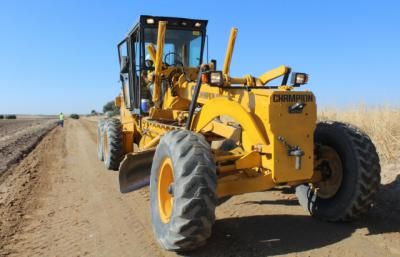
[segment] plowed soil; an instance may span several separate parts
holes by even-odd
[[[154,238],[150,221],[149,204],[149,195],[146,188],[129,194],[120,194],[118,188],[118,173],[106,170],[96,157],[96,148],[95,123],[87,120],[67,120],[64,128],[57,128],[50,132],[34,150],[16,166],[6,170],[9,174],[0,186],[0,255],[5,256],[175,256],[177,254],[161,250]],[[393,256],[400,255],[400,193],[399,189],[400,177],[383,185],[374,208],[365,218],[354,223],[324,223],[310,217],[298,204],[290,189],[286,188],[272,191],[248,194],[234,197],[217,207],[217,220],[207,246],[194,252],[186,254],[186,256],[264,256],[279,255],[302,256]]]
[[[53,119],[41,119],[4,120],[0,120],[0,175],[12,165],[16,163],[32,150],[45,134],[56,125],[56,121]]]

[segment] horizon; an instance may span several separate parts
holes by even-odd
[[[400,2],[390,1],[376,3],[372,1],[323,3],[316,1],[304,3],[293,2],[289,5],[256,1],[240,7],[207,1],[196,8],[182,5],[177,2],[159,3],[153,6],[140,1],[121,1],[98,4],[94,1],[71,1],[55,2],[42,0],[37,2],[15,1],[0,4],[0,26],[4,40],[0,44],[0,64],[1,114],[53,115],[60,112],[86,114],[93,110],[101,112],[104,104],[114,99],[120,92],[118,60],[116,46],[137,21],[140,15],[169,16],[204,19],[208,20],[207,32],[209,39],[209,59],[216,59],[220,68],[223,62],[231,26],[239,29],[231,65],[231,75],[236,76],[251,74],[256,76],[281,65],[291,66],[294,71],[305,72],[310,75],[310,82],[303,89],[311,90],[315,95],[320,108],[331,106],[343,108],[353,105],[390,106],[398,107],[400,90],[392,80],[392,76],[396,74],[400,55],[400,33],[395,33],[400,25],[397,12]],[[235,14],[241,13],[239,19]]]

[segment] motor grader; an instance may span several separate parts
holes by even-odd
[[[295,188],[300,204],[313,216],[326,221],[348,221],[356,218],[368,211],[380,183],[380,164],[374,145],[366,134],[352,125],[333,121],[317,122],[317,112],[316,99],[312,92],[298,89],[309,80],[306,73],[292,72],[291,67],[281,66],[257,76],[232,77],[229,71],[237,32],[235,28],[231,30],[223,67],[219,70],[216,60],[203,60],[204,55],[208,56],[206,44],[206,20],[148,16],[140,16],[140,20],[118,45],[118,52],[120,67],[121,93],[115,100],[115,105],[120,108],[120,119],[107,118],[98,123],[98,158],[103,161],[108,169],[119,170],[120,192],[128,193],[149,185],[151,216],[155,237],[164,249],[176,251],[192,250],[205,244],[211,233],[215,218],[215,208],[221,202],[234,195],[268,190],[275,187],[288,186]]]

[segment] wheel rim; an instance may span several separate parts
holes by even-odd
[[[333,197],[338,191],[342,183],[343,177],[343,168],[341,159],[339,155],[336,150],[331,147],[327,146],[321,146],[318,152],[319,156],[316,167],[320,171],[322,176],[322,180],[316,183],[317,193],[318,197],[325,199]]]
[[[104,147],[103,145],[104,149],[104,153],[103,151],[104,156],[104,160],[107,160],[108,150],[108,143],[107,132],[104,132]]]
[[[170,219],[172,213],[173,203],[173,196],[170,188],[174,180],[173,175],[173,168],[172,163],[170,158],[165,158],[162,162],[159,172],[158,181],[158,198],[159,212],[160,218],[163,223],[168,223]]]

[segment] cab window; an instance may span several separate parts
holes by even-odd
[[[201,59],[202,35],[200,31],[187,30],[175,29],[167,29],[165,36],[165,42],[163,54],[163,61],[170,65],[180,65],[194,67],[199,67]],[[145,45],[153,44],[157,50],[156,42],[157,44],[157,28],[144,28],[144,37]],[[149,55],[149,54],[146,47],[145,52],[146,59]]]

